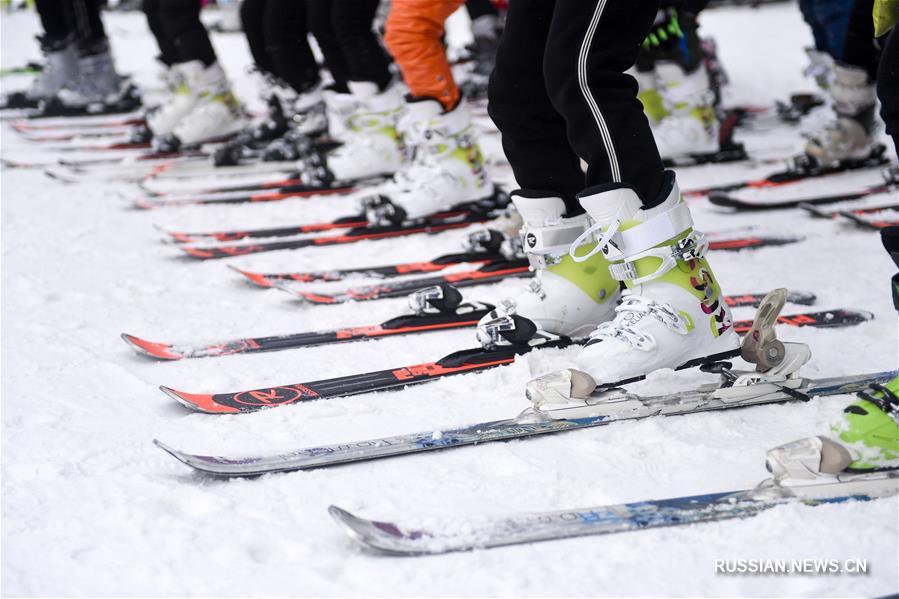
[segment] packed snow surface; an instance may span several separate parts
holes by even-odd
[[[209,341],[376,323],[406,311],[403,299],[317,308],[303,305],[279,290],[253,290],[225,265],[265,271],[309,270],[423,260],[456,251],[467,231],[203,262],[182,259],[152,225],[194,231],[323,221],[355,212],[355,198],[304,199],[257,205],[130,210],[127,200],[141,195],[135,185],[95,178],[71,186],[50,180],[37,170],[2,170],[2,394],[2,593],[7,596],[72,595],[546,596],[551,595],[877,596],[897,592],[897,503],[895,498],[815,507],[782,506],[751,519],[413,559],[384,558],[359,551],[326,514],[330,503],[374,519],[419,521],[570,508],[747,488],[766,478],[764,451],[775,445],[825,431],[850,397],[621,424],[546,437],[246,480],[216,480],[196,475],[151,444],[154,437],[185,450],[211,454],[241,455],[462,425],[513,416],[527,406],[522,387],[529,378],[564,364],[571,351],[534,352],[513,365],[390,393],[369,394],[228,417],[190,413],[157,390],[159,384],[196,392],[250,389],[424,362],[476,343],[470,330],[256,355],[156,363],[135,355],[118,337],[123,332],[167,342]],[[812,378],[895,368],[896,322],[887,284],[893,268],[875,233],[844,223],[810,218],[799,210],[734,215],[698,199],[691,205],[699,228],[712,233],[754,227],[754,233],[804,235],[802,243],[739,253],[715,253],[711,260],[726,293],[760,292],[781,286],[817,293],[817,307],[871,310],[875,321],[844,330],[783,329],[781,337],[810,344],[814,355],[804,372]],[[709,10],[702,18],[705,35],[714,35],[731,80],[726,102],[764,105],[813,86],[801,76],[810,35],[794,4]],[[119,68],[157,89],[153,41],[140,13],[106,15]],[[716,575],[715,559],[868,559],[867,575]],[[36,57],[37,16],[22,12],[2,15],[2,66],[16,66]],[[250,57],[241,35],[215,34],[214,43],[243,100],[262,108],[244,71]],[[764,173],[773,166],[741,164],[680,169],[683,190]],[[798,131],[784,127],[773,132],[742,134],[751,150],[785,157],[802,147]],[[57,157],[43,144],[26,142],[3,124],[3,157],[51,161]],[[876,184],[879,174],[872,172],[805,186],[804,194]],[[702,379],[698,373],[659,373],[641,387],[655,394]],[[467,290],[467,297],[494,302],[518,291],[521,280]],[[27,85],[27,77],[3,77],[4,93]],[[496,158],[499,137],[486,134],[483,146]],[[496,178],[513,185],[508,167],[498,166]],[[739,309],[736,318],[751,318],[752,309]]]

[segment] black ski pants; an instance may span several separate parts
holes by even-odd
[[[648,207],[659,203],[664,169],[640,100],[635,80],[623,72],[632,66],[657,13],[659,0],[512,0],[509,8],[489,89],[489,113],[502,135],[502,145],[521,188],[553,192],[564,197],[569,215],[583,212],[574,196],[586,187],[610,183],[622,183],[635,187]],[[581,158],[587,163],[586,174],[581,170]]]
[[[309,11],[309,29],[316,39],[324,57],[326,65],[334,78],[338,91],[347,91],[346,81],[364,81],[376,83],[381,90],[390,83],[389,58],[373,29],[373,22],[380,0],[307,0]]]
[[[46,41],[50,43],[60,43],[73,38],[81,54],[90,54],[107,49],[107,39],[100,15],[100,0],[37,0],[36,5],[45,34]]]
[[[305,0],[244,0],[239,9],[244,33],[255,63],[261,70],[276,76],[301,93],[316,85],[320,81],[318,65],[308,41],[307,10]]]
[[[143,7],[148,23],[160,49],[160,61],[169,66],[178,63],[200,60],[207,67],[218,61],[207,31],[200,20],[201,0],[144,0]]]

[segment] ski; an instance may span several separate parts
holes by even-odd
[[[177,360],[191,358],[213,357],[289,349],[339,343],[470,327],[475,326],[479,320],[493,309],[493,305],[481,303],[460,304],[453,313],[431,313],[409,314],[396,317],[377,325],[351,327],[334,330],[274,336],[238,339],[203,345],[189,344],[171,344],[148,341],[128,334],[122,334],[122,339],[141,355],[162,360]]]
[[[364,519],[334,505],[329,507],[330,514],[351,539],[366,549],[388,555],[402,556],[429,555],[555,540],[592,535],[611,534],[663,527],[678,526],[754,516],[773,507],[787,503],[801,503],[807,506],[869,500],[895,495],[899,489],[899,471],[892,471],[858,474],[844,474],[812,484],[789,485],[771,478],[751,489],[574,509],[546,512],[536,512],[500,517],[446,521],[426,527],[406,526],[395,522]]]
[[[43,103],[36,108],[14,109],[3,110],[3,116],[9,118],[35,120],[46,119],[69,118],[100,117],[126,115],[130,115],[140,110],[142,104],[140,90],[132,84],[116,101],[109,103],[94,103],[81,106],[66,106],[55,98]],[[6,116],[6,112],[12,113]]]
[[[8,67],[0,69],[0,77],[3,77],[11,75],[22,75],[24,74],[31,75],[39,73],[43,70],[43,65],[37,62],[32,61],[24,65],[16,67]]]
[[[135,208],[146,210],[167,207],[174,207],[194,205],[213,205],[270,202],[296,198],[331,195],[347,195],[373,183],[372,181],[361,181],[336,182],[332,185],[312,185],[300,184],[287,186],[254,193],[239,191],[204,194],[195,194],[188,196],[161,197],[157,198],[153,197],[134,200],[131,205]],[[254,237],[272,237],[296,234],[303,225],[297,225],[292,233],[283,232],[279,234],[269,235],[255,235],[246,230],[244,235],[233,239],[240,239]],[[205,236],[215,238],[215,234],[208,234]],[[188,236],[193,234],[184,234]]]
[[[263,288],[272,288],[278,281],[290,281],[302,283],[321,282],[338,282],[355,276],[373,278],[387,278],[408,275],[432,273],[462,264],[481,265],[503,264],[510,261],[506,256],[497,252],[470,251],[454,254],[448,254],[428,261],[327,271],[304,272],[263,273],[242,269],[229,265],[231,269],[245,277],[248,282]]]
[[[566,337],[539,337],[528,345],[498,347],[494,349],[476,348],[454,352],[434,362],[425,363],[378,371],[256,390],[214,394],[202,394],[188,393],[163,386],[159,387],[164,393],[190,409],[211,414],[245,413],[273,407],[293,404],[301,402],[342,397],[358,394],[393,389],[435,380],[449,376],[481,371],[514,362],[516,356],[529,352],[536,347],[547,348],[564,348],[575,342]]]
[[[400,237],[416,234],[432,234],[444,231],[466,227],[477,223],[482,223],[494,218],[496,211],[505,207],[509,198],[498,188],[490,198],[458,205],[446,213],[441,213],[419,221],[399,225],[379,226],[359,226],[351,228],[338,235],[324,235],[261,243],[211,246],[200,247],[179,245],[178,248],[188,256],[197,259],[217,259],[279,250],[347,244],[365,240],[374,240]],[[449,214],[445,218],[440,214]]]
[[[263,337],[242,338],[206,344],[179,343],[175,344],[150,341],[125,333],[121,335],[126,343],[141,355],[161,360],[174,360],[222,356],[282,350],[363,340],[372,340],[386,337],[471,327],[476,326],[480,319],[493,309],[492,305],[484,303],[459,304],[454,313],[427,313],[402,315],[379,324],[344,328],[335,330]],[[743,294],[724,298],[729,307],[757,307],[766,294]],[[805,292],[791,292],[786,299],[789,303],[809,305],[815,301],[815,295]]]
[[[135,126],[146,123],[142,111],[137,110],[124,114],[112,116],[108,115],[73,117],[58,117],[35,120],[23,119],[12,122],[12,126],[16,129],[22,131],[26,130],[33,131],[62,130],[72,128],[83,128],[87,127],[96,128],[112,127]]]
[[[816,179],[852,171],[864,169],[880,168],[888,162],[885,146],[878,145],[867,158],[849,161],[837,166],[822,167],[809,162],[807,157],[801,156],[794,158],[791,165],[786,169],[758,179],[749,179],[735,182],[681,191],[684,196],[708,196],[714,193],[721,197],[730,192],[750,188],[763,188],[778,187],[811,179]]]
[[[514,362],[516,356],[526,353],[535,348],[562,348],[583,342],[560,336],[547,335],[533,339],[528,345],[495,347],[491,349],[479,348],[457,351],[433,362],[315,381],[255,390],[214,394],[201,394],[189,393],[161,386],[162,391],[183,405],[197,411],[220,414],[247,412],[301,402],[342,397],[363,393],[386,390],[436,380],[443,377],[485,370]],[[855,325],[872,319],[874,314],[858,311],[836,310],[827,312],[808,313],[777,317],[778,324],[800,327],[820,327],[829,328]],[[734,321],[734,330],[744,335],[751,329],[752,320]]]
[[[360,214],[341,218],[328,222],[250,230],[236,230],[200,233],[192,233],[163,230],[174,242],[185,244],[208,242],[227,242],[248,239],[287,237],[303,234],[342,229],[350,229],[370,226],[364,214]],[[436,213],[430,218],[445,219],[461,216],[469,212],[466,208]],[[296,197],[305,197],[311,194],[309,190],[295,193],[304,195]],[[265,198],[267,194],[258,194],[250,197]],[[280,190],[276,195],[288,195]],[[250,201],[268,201],[263,198]]]
[[[872,213],[859,214],[849,211],[840,212],[840,216],[844,217],[853,223],[861,227],[875,230],[879,230],[899,225],[899,212],[893,208]]]
[[[884,204],[847,209],[843,204],[838,207],[829,206],[825,207],[816,205],[804,204],[798,206],[811,215],[816,217],[833,219],[847,214],[858,215],[864,215],[887,210],[899,210],[899,204],[893,203],[888,204]]]
[[[735,398],[729,396],[728,388],[717,384],[704,385],[692,391],[653,396],[638,396],[621,389],[613,390],[614,396],[607,402],[608,412],[575,419],[551,419],[529,411],[515,418],[479,423],[449,430],[433,430],[382,438],[305,448],[268,455],[247,455],[240,457],[211,456],[180,451],[154,439],[156,445],[193,469],[217,476],[254,476],[268,473],[321,468],[342,464],[499,441],[505,441],[606,425],[614,422],[660,416],[670,416],[792,401],[814,397],[854,393],[865,389],[874,383],[883,383],[897,376],[897,371],[891,371],[821,379],[798,379],[798,387],[788,389],[781,385],[760,383],[756,393],[750,393],[752,384],[737,390],[743,394]],[[257,398],[245,395],[240,398],[259,405],[268,398],[277,403],[281,400],[294,401],[306,390],[289,387],[262,391]]]
[[[355,301],[369,301],[401,297],[427,287],[444,284],[450,284],[456,287],[467,287],[493,283],[512,277],[528,277],[532,275],[527,258],[526,259],[490,263],[476,269],[455,272],[444,275],[399,281],[387,281],[382,283],[351,288],[336,292],[311,291],[292,280],[281,280],[271,281],[264,279],[256,283],[261,286],[267,283],[305,302],[317,305],[332,305]],[[734,298],[726,298],[732,307],[739,305],[757,305],[764,294],[741,296]],[[815,295],[795,292],[790,294],[791,303],[808,305],[814,301]],[[733,301],[746,301],[735,305]]]
[[[484,265],[477,269],[454,272],[450,274],[350,288],[337,293],[317,292],[299,288],[290,282],[276,282],[274,286],[308,303],[319,305],[332,305],[354,301],[367,301],[403,297],[425,288],[443,284],[448,284],[458,287],[467,287],[492,283],[512,277],[527,277],[531,275],[528,259],[522,259]]]
[[[860,191],[840,194],[807,197],[803,198],[773,199],[769,200],[761,199],[742,199],[723,192],[714,192],[709,195],[709,201],[715,205],[744,211],[749,210],[753,211],[794,208],[801,206],[812,206],[859,200],[874,195],[896,191],[896,181],[888,181],[882,184],[874,185]]]

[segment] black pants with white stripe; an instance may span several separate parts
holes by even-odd
[[[637,83],[623,72],[634,64],[640,47],[651,26],[659,6],[659,0],[511,0],[489,88],[489,114],[502,133],[503,147],[521,188],[549,191],[564,197],[570,215],[583,212],[574,195],[588,186],[617,182],[628,184],[637,189],[647,205],[655,205],[662,185],[663,166],[647,120],[637,96]],[[586,175],[581,169],[580,158],[588,164]]]

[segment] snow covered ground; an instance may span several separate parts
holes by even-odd
[[[475,343],[471,330],[340,346],[160,364],[139,358],[118,339],[122,331],[162,341],[214,340],[375,323],[405,311],[402,299],[331,307],[305,307],[277,290],[257,291],[239,281],[226,263],[266,271],[319,269],[426,259],[456,250],[465,232],[198,263],[179,259],[174,248],[161,244],[153,223],[193,230],[313,222],[354,212],[353,198],[297,200],[263,205],[134,211],[125,208],[136,187],[99,180],[69,186],[45,178],[39,171],[2,170],[2,578],[4,596],[71,595],[547,596],[552,595],[877,596],[897,592],[897,499],[816,507],[782,506],[752,519],[426,558],[398,559],[362,554],[325,513],[332,503],[366,516],[389,519],[473,516],[588,506],[750,487],[766,477],[763,454],[770,446],[825,431],[848,397],[630,423],[535,439],[255,479],[222,481],[200,477],[150,444],[154,436],[185,450],[234,454],[274,450],[439,428],[512,416],[526,407],[522,384],[531,377],[563,364],[570,351],[535,352],[509,367],[445,380],[403,391],[312,403],[248,415],[216,416],[189,413],[157,390],[159,383],[196,392],[258,388],[428,361]],[[705,232],[756,226],[758,232],[801,234],[805,242],[751,252],[715,254],[712,262],[727,293],[758,292],[779,286],[816,292],[820,309],[844,307],[874,311],[876,320],[847,330],[783,330],[782,337],[811,344],[814,356],[805,374],[822,377],[896,367],[896,324],[887,281],[893,268],[874,233],[835,222],[810,219],[799,211],[730,215],[701,200],[693,204],[695,218]],[[762,104],[812,86],[799,75],[810,36],[794,4],[709,10],[702,20],[706,32],[715,36],[731,80],[727,102]],[[868,575],[723,575],[714,573],[715,559],[805,559],[868,559]],[[154,85],[153,42],[140,14],[106,16],[120,69]],[[17,65],[38,55],[31,38],[39,26],[33,13],[2,14],[2,67]],[[242,71],[250,58],[240,35],[220,34],[213,40],[243,99],[256,100]],[[683,189],[762,173],[768,168],[733,165],[681,170]],[[787,155],[802,146],[795,130],[748,137],[747,145]],[[1,126],[3,157],[49,157],[48,153]],[[468,291],[471,298],[496,301],[521,287],[521,280]],[[673,376],[664,373],[643,384],[647,392],[663,393]],[[5,77],[3,92],[27,85],[27,79]],[[810,191],[824,194],[841,184],[833,180]],[[499,141],[492,135],[484,142],[495,155]],[[497,178],[511,183],[509,171],[500,169]],[[872,172],[853,181],[877,182]]]

